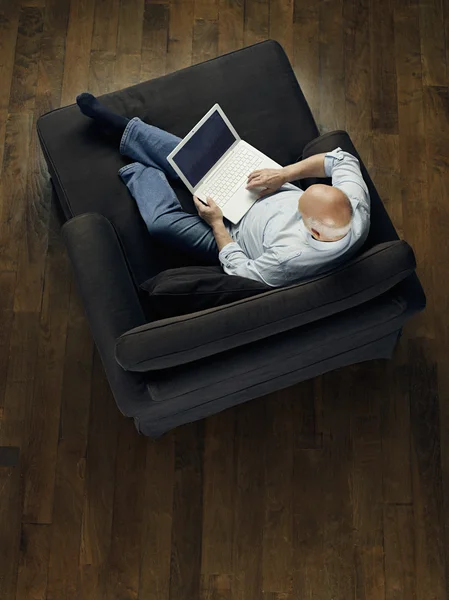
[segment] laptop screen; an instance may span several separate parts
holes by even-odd
[[[191,185],[195,187],[197,184],[216,163],[221,158],[237,139],[228,127],[218,111],[214,111],[207,120],[192,136],[176,154],[173,159]]]

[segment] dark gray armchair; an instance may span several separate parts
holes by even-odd
[[[116,172],[126,162],[112,142],[104,141],[74,105],[43,115],[38,122],[38,132],[53,184],[66,221],[62,232],[75,273],[91,330],[118,406],[124,415],[133,418],[138,431],[153,438],[180,424],[192,421],[342,366],[374,358],[390,358],[405,320],[425,307],[425,297],[415,273],[414,251],[399,238],[361,161],[363,173],[371,194],[372,213],[370,234],[360,254],[335,271],[305,283],[277,289],[227,305],[155,322],[139,284],[166,268],[190,264],[185,257],[152,240],[134,202]],[[338,146],[358,156],[346,131],[336,131],[321,137],[283,49],[276,42],[268,41],[103,97],[105,104],[128,117],[135,116],[183,137],[215,102],[219,102],[242,137],[283,165]],[[181,184],[174,188],[185,209],[194,212],[190,194]]]

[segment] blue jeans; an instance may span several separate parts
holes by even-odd
[[[182,139],[151,125],[146,124],[136,117],[129,122],[123,134],[120,145],[120,153],[137,161],[120,169],[118,173],[137,203],[140,213],[146,224],[149,232],[153,237],[171,245],[179,251],[187,253],[204,262],[211,264],[218,264],[218,248],[210,226],[197,215],[192,215],[184,211],[166,178],[179,179],[166,157]]]

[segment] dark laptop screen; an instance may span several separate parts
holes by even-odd
[[[219,113],[216,110],[176,154],[173,159],[189,182],[194,187],[226,152],[232,145],[237,140]]]

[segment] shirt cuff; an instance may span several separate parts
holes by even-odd
[[[240,245],[236,242],[231,242],[224,246],[219,253],[219,259],[222,264],[227,267],[232,266],[232,262],[228,259],[233,253],[238,252],[244,255],[245,258],[247,258]]]
[[[332,177],[332,169],[334,165],[335,160],[341,161],[344,157],[344,154],[340,146],[334,150],[330,152],[326,153],[324,161],[324,166],[326,177]]]

